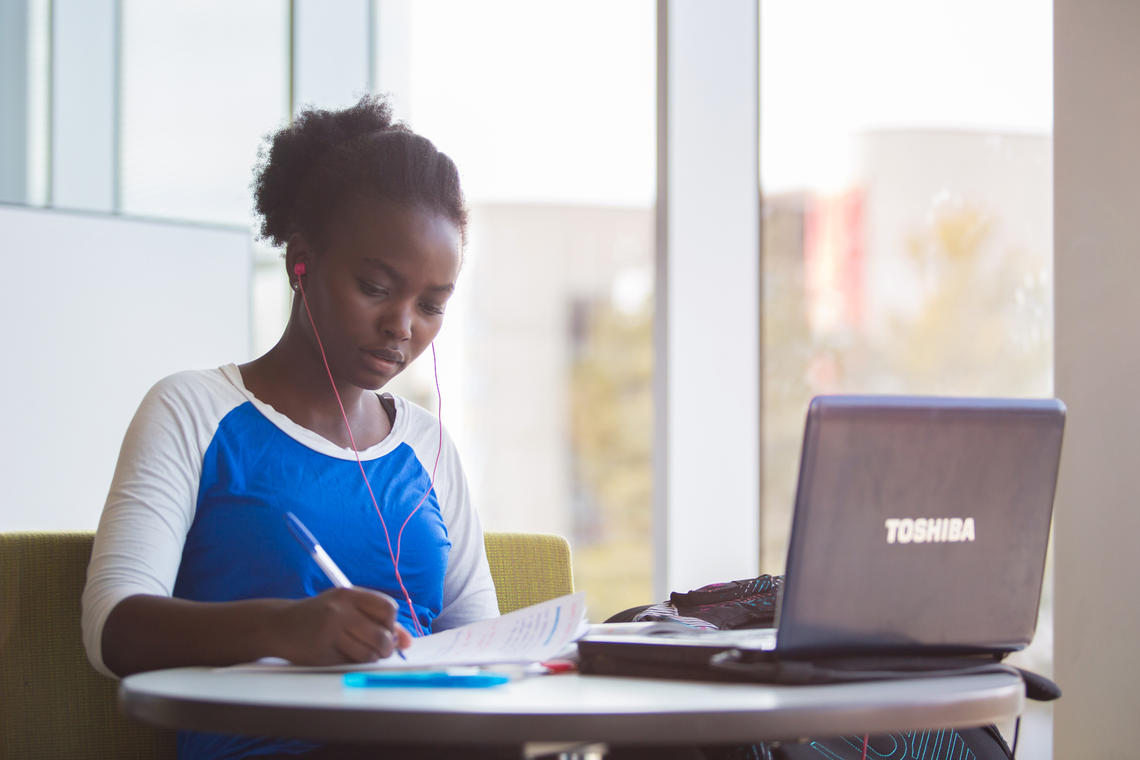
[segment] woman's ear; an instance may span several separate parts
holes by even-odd
[[[313,256],[311,248],[302,234],[296,233],[288,241],[285,254],[286,272],[292,289],[297,291],[299,279],[307,274],[308,268],[308,263],[312,260]]]

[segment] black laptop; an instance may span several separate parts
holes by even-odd
[[[643,661],[651,672],[654,663],[698,660],[728,648],[745,652],[749,661],[817,661],[843,657],[976,655],[997,658],[1024,647],[1033,639],[1042,585],[1066,410],[1060,400],[996,399],[903,396],[821,396],[812,400],[807,415],[786,571],[774,629],[701,632],[675,625],[630,627],[630,632],[601,628],[578,642],[584,672],[616,672],[605,664]]]

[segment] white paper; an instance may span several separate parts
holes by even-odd
[[[247,670],[292,672],[307,671],[345,672],[361,670],[419,669],[431,667],[539,662],[557,657],[588,630],[584,592],[578,592],[534,605],[494,618],[477,622],[414,639],[411,646],[404,650],[406,661],[395,655],[375,662],[324,666],[300,666],[272,658],[232,667],[227,670]]]

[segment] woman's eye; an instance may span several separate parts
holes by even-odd
[[[364,280],[357,281],[363,294],[370,296],[384,296],[388,294],[387,289],[377,284]]]
[[[425,302],[421,304],[421,309],[427,314],[435,316],[442,315],[444,312],[444,306],[440,304],[430,303]]]

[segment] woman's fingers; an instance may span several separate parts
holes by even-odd
[[[355,587],[329,589],[314,597],[297,602],[297,613],[293,630],[299,650],[290,660],[303,664],[333,664],[337,662],[368,662],[387,657],[410,645],[412,637],[397,621],[398,609],[394,600],[386,594],[369,589]]]
[[[398,625],[397,621],[398,609],[397,602],[390,596],[382,592],[362,587],[354,587],[351,591],[358,592],[355,601],[362,612],[378,623],[382,624],[391,629]]]
[[[398,604],[391,596],[375,590],[359,588],[355,589],[366,593],[360,600],[361,610],[373,620],[389,631],[393,649],[384,648],[385,656],[389,656],[397,649],[405,649],[411,645],[413,637],[397,620],[398,612]]]
[[[344,661],[358,663],[373,662],[383,657],[378,650],[346,631],[342,637],[338,639],[335,645],[336,650]]]
[[[396,634],[389,629],[374,625],[368,625],[347,629],[345,633],[348,640],[355,645],[354,651],[364,650],[364,659],[357,659],[353,656],[354,661],[372,661],[389,657],[395,652],[397,645]]]
[[[396,649],[406,649],[411,645],[413,638],[409,631],[408,631],[400,624],[396,622],[394,630],[396,645]]]

